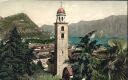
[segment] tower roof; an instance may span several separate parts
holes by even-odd
[[[65,12],[64,8],[59,8],[57,12],[57,14],[61,13],[65,14]]]

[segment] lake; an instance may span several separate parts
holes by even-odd
[[[125,40],[125,38],[123,37],[117,37],[105,36],[106,37],[98,38],[94,38],[94,40],[97,40],[97,44],[100,44],[107,45],[108,41],[108,40],[113,39],[121,39]],[[77,37],[70,37],[69,40],[69,44],[73,45],[77,45],[81,40],[81,38]]]

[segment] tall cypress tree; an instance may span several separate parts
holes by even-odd
[[[31,75],[33,73],[32,71],[32,67],[31,67],[33,63],[32,62],[32,61],[34,57],[33,50],[28,48],[28,45],[22,42],[22,40],[15,26],[13,29],[13,30],[10,31],[9,34],[8,38],[2,49],[1,53],[0,58],[2,61],[1,60],[0,75],[0,79],[3,80],[17,80],[17,79],[25,74]]]

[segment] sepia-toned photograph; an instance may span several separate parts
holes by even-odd
[[[128,1],[122,0],[0,0],[0,80],[128,80],[128,44],[127,42],[128,38],[128,34],[127,30],[128,26],[127,24],[128,16],[127,18],[128,12],[128,7],[127,5]]]

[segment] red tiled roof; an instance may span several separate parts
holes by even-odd
[[[57,12],[57,14],[60,13],[64,13],[65,15],[65,11],[64,8],[59,8]]]
[[[73,69],[72,68],[68,66],[69,67],[65,67],[64,70],[64,74],[68,74],[70,76],[74,75],[73,74]]]

